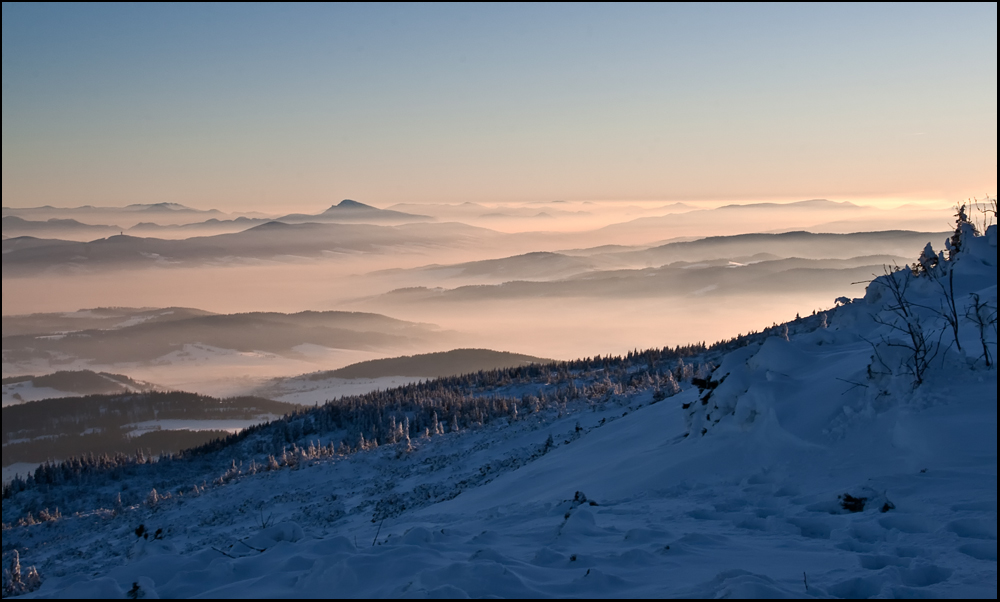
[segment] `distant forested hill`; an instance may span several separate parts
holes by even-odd
[[[154,385],[133,380],[127,376],[87,370],[61,371],[42,376],[24,376],[4,378],[2,382],[4,389],[4,402],[7,406],[7,395],[9,392],[15,401],[34,401],[30,398],[24,399],[20,394],[38,389],[53,390],[78,395],[114,394],[155,389]]]
[[[198,421],[213,421],[209,426],[224,421],[266,421],[295,409],[292,405],[255,397],[220,399],[184,392],[147,392],[121,395],[94,395],[83,397],[50,399],[2,408],[2,451],[4,467],[19,462],[41,462],[91,454],[134,453],[138,450],[148,450],[154,454],[174,452],[202,444],[229,434],[226,430],[198,427]],[[168,420],[186,422],[187,428],[175,430],[158,430],[154,423]],[[136,427],[145,423],[149,432],[139,432]]]
[[[357,363],[334,371],[320,373],[312,376],[318,379],[334,377],[347,379],[362,378],[377,378],[389,376],[408,376],[441,377],[455,376],[487,370],[503,369],[534,364],[547,364],[554,360],[520,354],[482,349],[457,349],[452,351],[374,360]]]

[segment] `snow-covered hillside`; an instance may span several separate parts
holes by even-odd
[[[127,594],[178,597],[537,597],[997,597],[997,529],[996,226],[980,237],[963,236],[949,257],[923,254],[921,273],[899,270],[873,281],[866,294],[828,312],[685,356],[686,368],[673,356],[653,353],[472,377],[463,398],[432,384],[413,385],[378,407],[377,419],[357,412],[349,429],[332,419],[349,411],[318,408],[253,432],[204,454],[136,466],[50,471],[5,493],[3,516],[3,538],[5,564],[18,552],[25,584],[29,566],[38,567],[42,586],[29,596],[123,597]],[[433,407],[433,428],[418,428]],[[63,503],[61,518],[52,517],[51,503]],[[291,439],[284,456],[271,453]],[[350,448],[358,434],[368,441]]]

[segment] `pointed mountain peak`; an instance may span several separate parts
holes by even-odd
[[[374,207],[349,199],[345,199],[338,204],[331,207],[327,212],[331,212],[337,210],[351,209],[356,210],[362,209],[365,210],[374,210],[378,211],[378,209]]]

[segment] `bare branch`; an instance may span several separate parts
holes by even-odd
[[[993,366],[994,362],[989,349],[989,342],[987,338],[988,331],[991,327],[994,331],[994,343],[996,342],[997,326],[997,308],[991,305],[987,302],[983,302],[978,294],[973,293],[969,296],[972,298],[972,306],[967,309],[966,316],[977,328],[980,336],[980,341],[983,349],[983,353],[980,357],[984,359],[988,368]]]
[[[884,266],[884,277],[872,281],[888,290],[892,298],[886,307],[893,317],[888,319],[878,314],[872,318],[875,322],[903,335],[902,340],[894,340],[883,336],[881,343],[887,347],[903,348],[909,351],[908,358],[899,368],[914,377],[914,389],[922,384],[930,364],[938,355],[943,331],[939,334],[937,342],[933,341],[933,332],[928,333],[921,318],[914,310],[916,306],[907,297],[908,288],[914,276],[912,272]],[[878,352],[877,345],[872,345],[878,360],[891,373],[894,369],[887,364]]]

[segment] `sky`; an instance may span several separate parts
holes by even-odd
[[[55,5],[4,3],[2,11],[2,190],[4,207],[65,206],[168,202],[233,211],[313,210],[349,197],[381,207],[400,202],[519,202],[565,200],[713,200],[830,198],[957,199],[996,193],[997,137],[997,4],[945,5],[450,5]]]

